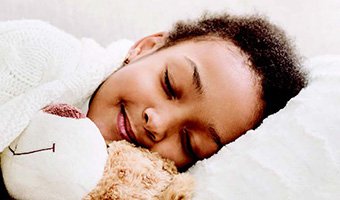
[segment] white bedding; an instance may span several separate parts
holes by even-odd
[[[285,108],[264,120],[260,127],[255,130],[251,130],[234,142],[224,147],[218,154],[198,163],[189,170],[197,179],[197,185],[194,199],[211,199],[254,200],[259,199],[264,200],[295,199],[322,200],[339,199],[340,195],[340,66],[340,55],[316,57],[307,61],[305,65],[310,72],[310,80],[309,85],[287,104]]]
[[[339,199],[340,193],[340,179],[339,164],[340,148],[336,148],[340,143],[340,118],[339,114],[340,108],[340,55],[336,56],[326,56],[310,59],[306,64],[307,68],[312,69],[310,85],[288,104],[285,109],[270,117],[255,131],[250,131],[235,142],[226,146],[216,155],[204,161],[198,163],[189,170],[197,178],[197,186],[194,199],[229,199],[233,200],[262,199]],[[139,2],[132,0],[121,1],[117,0],[94,1],[90,0],[51,0],[43,5],[40,0],[3,0],[0,6],[0,20],[17,19],[39,19],[48,21],[60,28],[78,37],[90,37],[106,46],[113,40],[127,37],[135,40],[146,34],[152,33],[166,29],[176,19],[198,14],[203,10],[235,10],[241,13],[254,11],[266,14],[276,23],[283,27],[295,41],[302,55],[311,56],[332,53],[339,54],[339,36],[340,26],[336,26],[340,18],[339,12],[340,0],[329,0],[312,2],[305,0],[272,1],[268,0],[252,1],[247,0],[239,1],[224,0],[200,1],[195,0],[168,2],[155,0]]]

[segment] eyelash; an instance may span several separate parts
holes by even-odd
[[[169,77],[168,67],[167,66],[164,72],[164,78],[163,76],[164,82],[164,90],[166,94],[169,98],[170,99],[176,99],[177,97],[175,90],[174,90],[172,85],[171,84]]]
[[[196,154],[194,153],[191,142],[190,138],[190,134],[186,128],[183,128],[182,132],[183,132],[182,134],[184,138],[183,139],[184,142],[182,143],[186,152],[190,155],[189,156],[195,160],[199,159],[198,158]]]

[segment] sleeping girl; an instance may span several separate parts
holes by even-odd
[[[243,17],[224,15],[215,16],[204,16],[196,21],[184,22],[177,23],[172,30],[148,36],[140,40],[131,47],[122,68],[108,77],[98,88],[92,97],[89,106],[88,117],[94,121],[101,131],[106,140],[120,140],[124,139],[128,141],[160,153],[161,155],[174,161],[179,168],[187,168],[198,160],[209,157],[219,150],[225,144],[230,143],[250,129],[255,128],[266,117],[284,107],[287,101],[298,93],[306,84],[305,74],[301,71],[299,60],[288,40],[280,29],[259,16]]]
[[[0,112],[1,152],[25,127],[34,113],[53,102],[64,102],[86,108],[87,115],[97,126],[106,141],[124,140],[158,153],[162,156],[174,161],[179,169],[185,170],[197,161],[209,157],[215,153],[224,145],[233,141],[249,130],[257,127],[264,118],[280,109],[306,85],[306,76],[301,67],[299,58],[289,40],[283,31],[262,16],[235,16],[226,14],[205,15],[194,21],[181,21],[175,24],[171,30],[158,33],[142,38],[129,48],[121,66],[101,62],[97,55],[106,54],[93,42],[81,41],[45,23],[28,21],[4,22],[0,24],[0,52],[1,56],[0,71]],[[118,45],[116,51],[125,49]],[[88,54],[94,57],[89,59]]]

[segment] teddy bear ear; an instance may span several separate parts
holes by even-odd
[[[163,191],[159,197],[159,199],[179,200],[187,200],[192,199],[194,188],[194,180],[192,176],[187,173],[182,173],[175,175],[172,180],[168,187]]]
[[[79,109],[74,106],[66,104],[60,103],[58,104],[53,104],[49,105],[42,109],[44,112],[62,117],[75,118],[77,119],[86,118],[86,115],[81,112],[80,109]]]

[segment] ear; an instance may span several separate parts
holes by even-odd
[[[158,49],[164,45],[165,40],[167,36],[167,32],[158,32],[160,33],[153,34],[143,38],[139,40],[130,48],[128,56],[130,62],[135,60],[143,56],[154,52]]]

